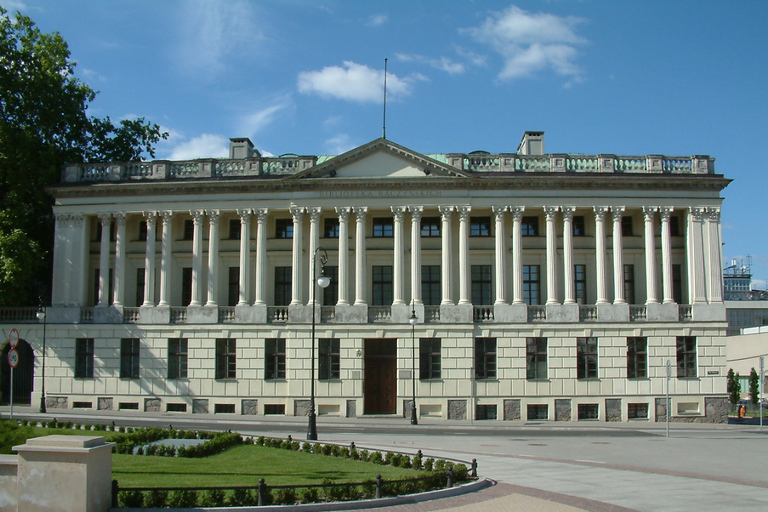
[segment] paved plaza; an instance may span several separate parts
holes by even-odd
[[[768,509],[768,426],[673,424],[667,439],[663,423],[583,423],[478,422],[473,425],[424,419],[415,427],[399,417],[345,419],[321,417],[318,422],[319,441],[349,444],[353,441],[359,447],[412,452],[421,449],[425,455],[478,461],[480,476],[490,478],[493,484],[482,490],[461,496],[368,510],[392,512],[489,512],[517,510],[531,512],[613,511],[672,512],[676,511],[717,512],[731,510],[763,512]],[[83,422],[114,421],[119,425],[153,425],[183,428],[232,429],[243,433],[303,439],[306,433],[306,421],[297,418],[253,419],[241,416],[156,414],[139,416],[112,412],[100,412],[86,415],[69,410],[50,414],[46,416]],[[19,417],[43,418],[31,408],[15,408]],[[8,417],[8,407],[1,409],[3,419]]]

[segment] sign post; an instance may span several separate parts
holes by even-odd
[[[764,357],[760,355],[759,362],[759,383],[758,406],[758,410],[760,417],[760,426],[762,429],[763,423],[763,404],[762,399],[763,391],[764,369]]]
[[[671,410],[671,405],[670,400],[669,389],[671,374],[671,361],[667,359],[666,366],[666,437],[669,438],[669,429]]]
[[[13,371],[19,362],[19,355],[16,349],[19,339],[19,333],[16,328],[12,328],[9,334],[8,343],[9,341],[10,348],[8,352],[8,361],[10,368],[10,418],[13,419],[13,400],[14,396],[13,389]]]

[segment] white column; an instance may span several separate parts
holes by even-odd
[[[192,250],[193,254],[192,275],[192,287],[191,300],[189,306],[200,306],[202,303],[202,285],[201,280],[202,270],[203,246],[202,242],[203,238],[203,228],[204,210],[191,210],[190,213],[193,218],[193,227],[194,225]]]
[[[563,220],[563,250],[564,272],[564,304],[575,304],[575,288],[573,258],[573,230],[572,223],[575,210],[575,206],[562,206]]]
[[[523,206],[509,207],[512,215],[513,225],[513,304],[524,304],[523,295],[523,280],[522,243],[522,232],[521,221],[524,210]]]
[[[252,210],[256,217],[256,247],[255,290],[255,297],[254,306],[262,306],[266,305],[265,291],[266,273],[266,254],[267,232],[266,223],[268,212],[268,208],[260,208]]]
[[[319,225],[321,214],[321,207],[308,207],[306,210],[309,215],[310,221],[309,253],[308,292],[308,301],[307,305],[311,306],[316,305],[315,293],[317,288],[313,281],[313,271],[312,266],[315,262],[315,253],[319,245]],[[294,230],[294,236],[296,236],[296,232]]]
[[[626,299],[624,295],[623,252],[622,229],[622,215],[624,211],[624,207],[620,206],[611,206],[613,224],[612,228],[613,238],[613,254],[614,276],[614,304],[621,304],[626,303]]]
[[[644,221],[645,262],[646,272],[646,304],[658,303],[656,285],[656,269],[655,246],[653,225],[654,217],[657,207],[643,207]]]
[[[441,214],[441,237],[442,241],[441,252],[442,256],[441,261],[442,265],[441,270],[442,305],[450,305],[454,304],[452,297],[452,284],[451,277],[452,273],[451,262],[451,252],[452,248],[451,237],[451,217],[454,206],[439,206],[439,210]]]
[[[689,240],[691,247],[690,253],[693,261],[690,265],[690,272],[693,285],[692,303],[706,303],[705,271],[703,247],[703,218],[707,209],[700,207],[692,207],[690,211]]]
[[[674,303],[673,289],[672,284],[672,268],[671,245],[670,222],[670,218],[673,208],[671,207],[663,207],[659,208],[661,223],[662,267],[663,301],[664,304]]]
[[[72,273],[70,277],[72,284],[70,291],[68,304],[76,306],[87,304],[88,274],[90,268],[88,259],[90,240],[88,228],[90,224],[86,220],[85,214],[74,214],[70,216],[71,232],[72,237],[69,241],[67,251],[68,257],[72,259],[70,265]]]
[[[71,247],[74,242],[71,231],[70,214],[54,213],[55,224],[53,258],[52,303],[53,306],[64,306],[70,303],[71,291],[73,284],[74,275],[71,268],[73,261],[71,257]]]
[[[207,212],[209,219],[209,240],[208,263],[208,275],[207,306],[217,306],[216,295],[218,288],[219,248],[219,228],[220,210],[208,210]]]
[[[339,217],[339,240],[338,245],[339,261],[338,276],[339,274],[338,291],[338,298],[337,305],[349,305],[348,290],[348,282],[349,268],[348,263],[349,241],[349,218],[351,207],[336,207],[335,210]]]
[[[423,206],[408,206],[411,216],[411,305],[419,305],[423,304],[421,276],[421,231],[420,224],[423,212]]]
[[[101,224],[100,262],[99,281],[99,287],[98,306],[103,307],[108,306],[109,300],[108,293],[108,289],[110,262],[110,240],[111,214],[107,213],[98,214]]]
[[[609,303],[607,298],[606,267],[605,221],[605,217],[608,211],[608,207],[594,206],[596,233],[596,264],[597,304],[605,304]]]
[[[249,285],[250,281],[249,277],[250,225],[252,209],[240,209],[236,211],[240,217],[241,224],[239,262],[239,289],[238,306],[244,306],[248,305],[249,289]]]
[[[127,214],[123,212],[114,213],[117,228],[115,248],[114,285],[114,289],[113,304],[118,307],[124,305],[125,295],[126,234],[126,226]]]
[[[163,211],[162,214],[161,263],[160,292],[160,299],[158,306],[170,306],[170,291],[171,271],[172,267],[171,263],[172,241],[172,221],[173,211]]]
[[[300,305],[302,301],[301,272],[302,254],[303,224],[303,219],[304,207],[291,206],[290,209],[293,219],[293,233],[292,256],[292,296],[290,305]],[[312,256],[310,256],[310,261],[312,260]]]
[[[546,245],[547,267],[547,304],[557,304],[557,270],[555,220],[558,207],[554,206],[544,206],[546,221]]]
[[[722,266],[720,230],[720,207],[709,207],[707,211],[708,241],[709,279],[709,303],[719,303],[723,302],[723,289]]]
[[[143,213],[146,218],[147,232],[145,259],[144,298],[142,306],[149,307],[155,305],[155,289],[154,285],[155,263],[156,241],[157,211],[147,211]]]
[[[403,245],[403,228],[404,214],[406,210],[406,206],[391,206],[391,210],[393,214],[394,228],[394,232],[393,279],[393,305],[405,305],[403,290],[404,262]]]
[[[468,241],[471,206],[456,206],[459,217],[459,285],[460,289],[459,304],[466,305],[472,304],[470,294],[470,267]]]
[[[355,272],[356,276],[355,283],[355,300],[354,305],[367,305],[366,294],[366,281],[367,277],[366,258],[366,243],[365,228],[367,211],[367,207],[354,207],[353,209],[356,219],[356,246],[355,250],[356,264]]]
[[[506,255],[505,218],[506,206],[493,206],[492,211],[495,217],[495,253],[496,287],[496,297],[495,304],[499,305],[503,305],[507,304],[506,285]]]

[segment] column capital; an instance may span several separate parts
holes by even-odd
[[[391,210],[396,221],[397,220],[402,220],[405,212],[407,208],[404,206],[391,206]]]
[[[211,209],[213,210],[206,210],[206,212],[209,218],[209,223],[214,224],[218,223],[220,216],[220,210],[216,209]]]
[[[596,219],[603,221],[606,215],[609,210],[609,207],[605,206],[594,206],[593,209]]]
[[[258,222],[262,222],[267,219],[266,218],[268,214],[268,208],[257,208],[252,210],[252,213],[257,216],[257,220]]]
[[[127,218],[127,213],[125,212],[117,212],[113,214],[113,215],[115,219],[118,226],[125,226],[125,225]]]
[[[504,215],[508,208],[505,206],[492,206],[491,209],[497,219],[503,219]]]
[[[554,220],[556,214],[560,207],[556,206],[544,206],[543,209],[545,213],[546,220]]]
[[[562,206],[561,209],[563,216],[564,221],[567,220],[572,220],[576,207],[574,206]]]
[[[525,212],[525,207],[523,206],[509,206],[508,208],[512,216],[513,220],[521,220],[524,210]]]
[[[642,209],[644,217],[647,221],[652,221],[654,217],[656,212],[658,211],[658,207],[652,206],[643,206]]]
[[[704,207],[690,207],[690,212],[692,216],[695,221],[699,221],[703,220],[703,218],[706,212],[706,208]]]
[[[205,215],[205,210],[200,209],[198,210],[190,210],[190,214],[193,218],[194,224],[198,225],[202,224],[204,215]]]
[[[423,214],[423,206],[408,206],[408,210],[411,214],[412,220],[420,220]]]
[[[170,223],[172,219],[173,215],[173,211],[167,210],[160,212],[161,217],[162,215],[163,223],[165,224]]]
[[[615,222],[620,220],[622,217],[625,210],[625,206],[611,206],[610,208],[612,213],[613,219]]]
[[[335,211],[341,220],[345,221],[343,222],[348,222],[349,216],[350,216],[351,208],[349,207],[335,207]]]
[[[660,218],[663,220],[669,220],[669,219],[671,215],[674,210],[674,208],[670,206],[666,206],[668,207],[661,207],[659,208]]]
[[[97,215],[101,222],[103,223],[107,223],[111,220],[112,216],[112,214],[108,212],[99,212]]]
[[[438,206],[438,209],[440,213],[443,220],[447,220],[451,218],[452,213],[455,208],[454,206]]]
[[[469,219],[469,215],[471,211],[471,206],[467,205],[463,206],[458,206],[456,207],[456,211],[458,212],[460,220],[465,221]]]
[[[362,207],[352,207],[353,212],[357,218],[359,220],[363,218],[367,215],[368,207],[364,206]]]
[[[309,215],[311,223],[312,222],[320,221],[319,220],[321,215],[322,209],[321,207],[307,207],[306,210]]]
[[[252,209],[246,208],[248,209],[237,209],[236,211],[239,216],[240,216],[241,222],[241,223],[246,224],[250,223],[250,217],[252,213]]]
[[[152,210],[148,211],[143,211],[143,215],[147,220],[149,222],[153,222],[157,219],[158,215],[158,211]]]
[[[306,209],[307,208],[303,207],[292,205],[289,209],[294,221],[300,220],[302,216]]]
[[[715,222],[719,222],[720,220],[721,211],[720,207],[709,207],[706,209],[706,213],[709,220]]]

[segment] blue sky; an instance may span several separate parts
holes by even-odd
[[[206,1],[0,0],[2,7],[29,15],[44,32],[59,31],[69,44],[78,77],[100,92],[91,108],[92,115],[116,118],[143,116],[159,124],[172,135],[158,147],[157,158],[225,157],[230,137],[248,136],[264,154],[337,154],[382,136],[383,59],[388,58],[387,138],[421,153],[473,152],[514,152],[524,130],[545,130],[547,153],[706,155],[716,157],[716,171],[735,181],[724,192],[723,229],[724,261],[753,257],[753,273],[763,286],[768,274],[768,246],[765,209],[768,159],[761,156],[768,140],[768,2],[589,0],[520,1],[318,0]]]

